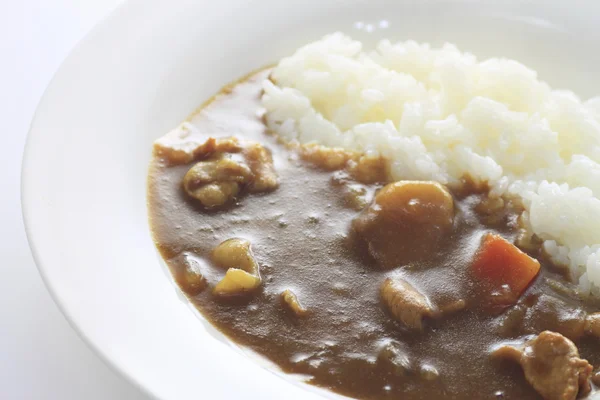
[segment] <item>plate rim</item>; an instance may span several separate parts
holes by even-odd
[[[47,268],[42,267],[44,263],[36,247],[31,224],[29,209],[29,181],[27,169],[30,164],[31,153],[30,149],[35,135],[35,125],[39,118],[40,111],[49,98],[49,93],[57,81],[66,64],[76,56],[77,51],[83,47],[95,37],[111,19],[116,18],[130,8],[139,0],[124,0],[105,14],[89,29],[83,35],[68,51],[67,55],[61,62],[48,82],[36,106],[27,131],[20,169],[20,193],[21,213],[27,241],[35,266],[52,300],[71,328],[89,349],[115,374],[122,377],[145,395],[151,399],[160,400],[158,396],[142,383],[122,365],[109,357],[84,331],[75,321],[64,301],[60,297],[55,287],[51,284],[47,275]]]
[[[31,214],[28,210],[32,207],[32,194],[34,190],[31,186],[28,169],[35,163],[29,150],[36,137],[42,133],[35,127],[39,119],[40,111],[49,100],[51,90],[57,85],[57,81],[68,62],[77,56],[78,51],[92,41],[114,20],[120,19],[131,10],[145,2],[140,0],[125,0],[106,14],[90,29],[75,44],[53,74],[37,104],[29,126],[24,147],[20,173],[20,197],[22,217],[28,244],[36,267],[52,299],[71,327],[83,341],[111,370],[125,378],[147,396],[154,399],[159,399],[158,395],[140,381],[138,376],[134,374],[122,364],[113,359],[79,326],[66,304],[48,278],[48,268],[44,268],[45,263],[36,246],[35,234],[32,227]]]

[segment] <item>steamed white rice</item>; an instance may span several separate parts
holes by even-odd
[[[545,251],[558,263],[568,265],[584,293],[597,292],[600,287],[600,96],[583,102],[573,92],[553,90],[537,78],[537,73],[514,60],[494,59],[479,61],[472,54],[460,52],[455,45],[447,44],[438,49],[411,41],[395,43],[383,39],[372,52],[363,50],[361,43],[338,32],[299,49],[293,56],[282,59],[272,72],[273,82],[265,80],[263,102],[269,127],[284,139],[304,143],[315,143],[387,157],[393,179],[431,179],[447,184],[455,183],[466,174],[480,182],[488,182],[494,195],[521,199],[525,209],[522,220],[529,232],[543,238]]]

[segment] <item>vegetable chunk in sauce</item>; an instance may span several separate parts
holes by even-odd
[[[536,243],[521,243],[518,204],[488,196],[486,189],[466,181],[450,189],[434,182],[388,182],[385,159],[317,146],[283,145],[265,129],[260,101],[262,81],[269,76],[266,69],[226,89],[176,131],[157,141],[149,176],[148,199],[151,225],[155,242],[179,286],[206,318],[232,340],[249,347],[276,363],[284,371],[308,376],[308,382],[360,399],[513,399],[524,400],[584,398],[596,393],[596,375],[591,380],[591,366],[600,367],[600,308],[596,299],[580,297],[575,286],[560,268],[549,263]],[[481,305],[489,301],[490,283],[512,286],[510,302],[496,313]],[[224,198],[205,205],[197,191],[206,185],[234,182],[240,191],[221,190]],[[485,237],[494,237],[512,257],[480,257]],[[217,165],[224,157],[238,165],[221,176]],[[536,365],[546,367],[548,375],[540,375]]]
[[[228,269],[224,278],[215,285],[213,293],[222,296],[232,296],[245,294],[258,288],[261,282],[258,265],[251,250],[249,241],[243,239],[233,238],[226,241],[220,244],[213,250],[212,259],[216,265]]]
[[[418,262],[427,258],[436,251],[441,240],[451,231],[454,215],[454,205],[452,196],[443,186],[436,182],[402,181],[387,185],[377,193],[373,202],[354,222],[353,228],[366,242],[370,253],[373,257],[382,267],[387,269],[401,266],[413,262]]]
[[[539,272],[540,268],[540,263],[520,250],[501,236],[488,233],[484,237],[480,248],[473,262],[472,267],[474,278],[480,281],[486,286],[488,302],[491,307],[500,309],[515,303],[524,291]]]

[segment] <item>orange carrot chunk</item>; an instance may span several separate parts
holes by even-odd
[[[480,248],[475,257],[472,267],[472,273],[478,279],[485,294],[489,296],[489,305],[501,307],[514,304],[540,271],[540,262],[529,256],[507,240],[496,234],[488,233],[484,237]]]

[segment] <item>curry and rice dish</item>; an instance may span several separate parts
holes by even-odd
[[[383,41],[371,52],[343,34],[333,34],[302,48],[272,68],[262,70],[224,88],[186,122],[155,142],[149,181],[150,220],[155,242],[180,288],[207,319],[231,339],[269,358],[285,372],[306,375],[308,382],[348,396],[363,399],[531,399],[564,400],[595,397],[600,380],[600,99],[583,102],[570,92],[553,91],[529,69],[513,60],[493,59],[481,62],[449,44],[437,50],[414,42],[394,43]]]

